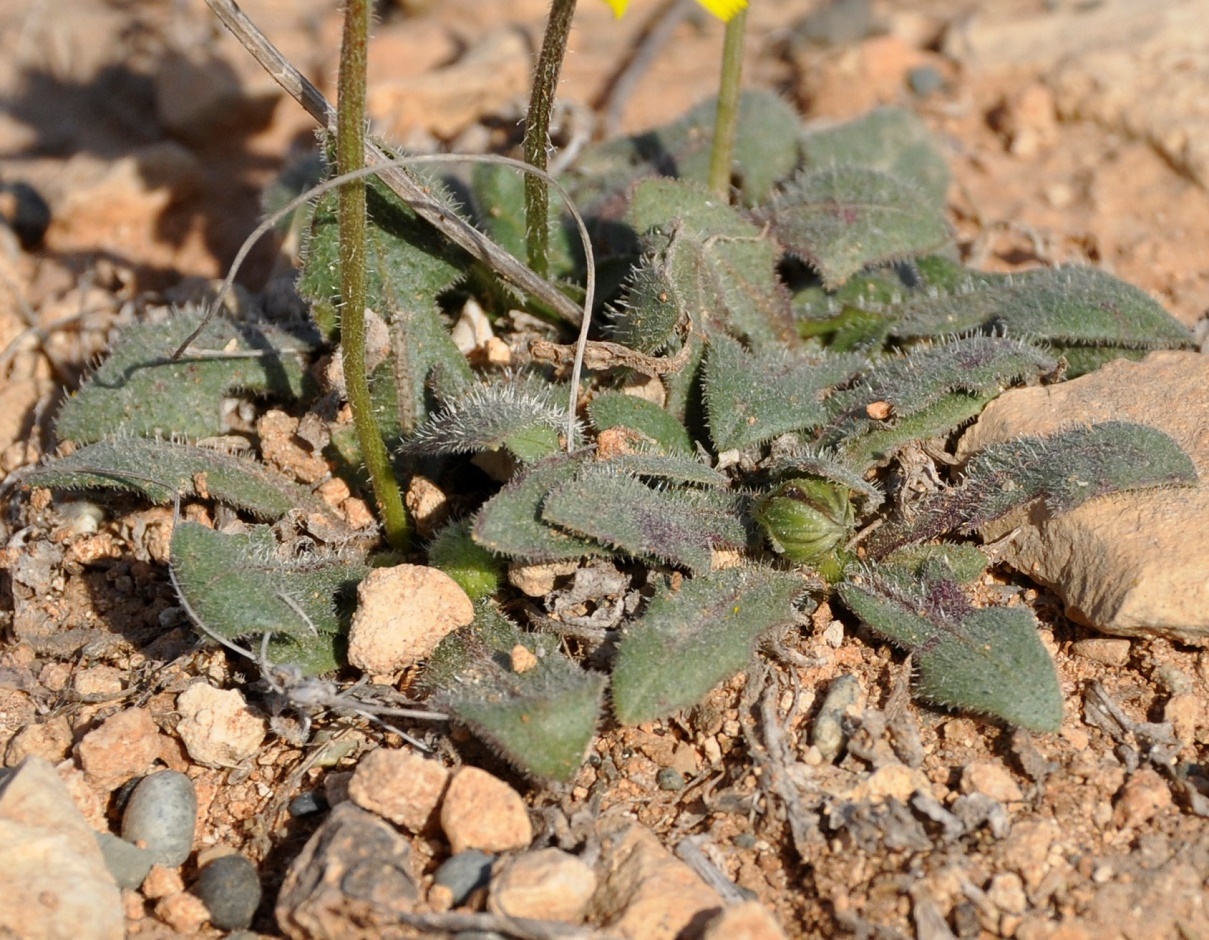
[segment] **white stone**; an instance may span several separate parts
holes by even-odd
[[[176,708],[180,714],[177,731],[192,758],[203,765],[216,768],[235,766],[258,752],[263,743],[267,729],[265,720],[252,712],[238,690],[219,690],[204,682],[196,682],[179,695]]]
[[[428,656],[447,633],[473,622],[474,607],[466,593],[450,576],[435,568],[411,565],[374,569],[358,586],[358,605],[350,628],[348,658],[353,665],[372,675],[394,674]]]

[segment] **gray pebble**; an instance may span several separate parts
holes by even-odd
[[[850,674],[843,674],[832,680],[811,730],[811,741],[818,749],[824,760],[831,762],[835,760],[843,749],[845,740],[842,724],[845,712],[851,706],[858,703],[863,693],[858,679]]]
[[[908,71],[907,80],[912,92],[919,98],[925,98],[940,90],[944,84],[944,78],[938,70],[931,66],[926,65],[912,68]]]
[[[290,815],[296,818],[315,814],[325,811],[330,807],[326,795],[317,790],[302,792],[289,803],[288,808]]]
[[[168,770],[151,774],[138,783],[131,795],[123,814],[121,832],[122,838],[132,843],[142,843],[153,856],[157,864],[174,869],[184,863],[192,849],[198,807],[196,792],[192,780],[182,773]]]
[[[205,903],[210,915],[210,921],[216,927],[226,930],[244,929],[250,925],[261,900],[261,888],[257,868],[243,855],[233,854],[216,858],[203,868],[191,891]]]
[[[453,855],[438,868],[434,875],[434,883],[450,889],[454,907],[462,905],[473,891],[489,884],[494,856],[482,852],[473,848]]]
[[[666,791],[678,791],[683,789],[685,785],[684,776],[672,768],[663,768],[657,773],[656,782],[659,788]]]
[[[106,867],[119,887],[125,889],[135,889],[142,884],[154,862],[152,853],[108,832],[97,832],[96,836]]]

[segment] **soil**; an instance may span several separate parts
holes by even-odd
[[[1068,698],[1061,732],[1036,736],[910,703],[904,692],[910,664],[852,623],[840,633],[825,608],[748,677],[737,677],[689,713],[635,728],[605,727],[582,774],[566,789],[527,784],[469,741],[455,740],[460,756],[512,780],[536,809],[633,815],[669,845],[702,834],[711,861],[773,911],[789,936],[938,937],[1209,937],[1203,890],[1209,873],[1209,827],[1193,787],[1179,787],[1171,767],[1196,768],[1209,746],[1209,653],[1159,640],[1105,641],[1062,617],[1060,602],[1025,579],[1006,574],[985,587],[1035,609]],[[54,408],[118,328],[153,303],[179,301],[224,272],[258,217],[260,193],[287,162],[314,145],[310,119],[271,87],[200,2],[13,0],[0,9],[0,212],[11,221],[35,216],[8,186],[28,183],[50,206],[44,237],[0,230],[0,464],[10,474],[51,452]],[[811,40],[812,2],[752,0],[746,81],[782,91],[811,120],[850,117],[882,102],[916,110],[947,145],[953,170],[950,215],[965,259],[998,271],[1075,261],[1102,266],[1150,291],[1189,327],[1209,308],[1209,192],[1167,152],[1123,125],[1064,114],[1052,88],[1052,61],[973,62],[946,51],[945,37],[977,12],[959,0],[875,3],[863,21],[859,3]],[[42,492],[11,492],[2,525],[7,566],[22,556],[40,570],[38,600],[50,629],[18,637],[13,626],[11,583],[0,608],[0,751],[27,724],[65,715],[76,741],[108,715],[134,704],[145,706],[173,742],[175,696],[197,675],[228,687],[249,679],[221,653],[198,650],[188,629],[160,625],[173,600],[162,561],[166,513],[117,501],[95,533]],[[408,146],[484,151],[512,141],[547,0],[414,0],[384,9],[371,50],[371,109],[377,122]],[[356,747],[330,767],[309,766],[305,748],[274,736],[257,757],[229,771],[195,766],[177,742],[163,760],[195,777],[201,797],[200,845],[235,847],[259,863],[269,896],[255,927],[273,936],[272,896],[310,826],[284,812],[290,798],[356,763]],[[619,129],[632,132],[672,119],[715,88],[722,30],[706,17],[689,16],[624,103]],[[639,4],[619,22],[596,0],[582,2],[561,95],[583,109],[597,106],[653,4]],[[243,8],[331,98],[340,24],[338,4],[324,0],[249,0]],[[810,745],[810,729],[829,685],[840,674],[856,676],[864,695],[849,714],[850,747],[834,766]],[[289,262],[288,247],[261,245],[240,280],[253,293]],[[936,801],[909,813],[887,797],[915,790],[876,769],[917,767]],[[1050,5],[1020,1],[997,5],[992,28],[1047,15]],[[805,802],[786,805],[772,776],[810,767]],[[974,792],[995,804],[981,824],[964,825],[946,811]],[[131,933],[170,937],[174,932],[140,905],[127,906]],[[383,736],[361,724],[339,732],[362,749]],[[658,771],[672,765],[686,775],[685,789],[661,790]],[[427,872],[447,849],[418,845]],[[911,86],[934,76],[941,85],[925,96]],[[94,806],[99,825],[113,806]]]

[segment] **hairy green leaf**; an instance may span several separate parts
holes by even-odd
[[[772,479],[780,481],[782,478],[807,475],[817,477],[845,487],[862,500],[866,511],[878,508],[884,501],[884,494],[876,485],[865,479],[864,475],[832,453],[797,449],[778,454],[770,459],[765,467],[765,471]]]
[[[506,447],[522,460],[532,462],[551,455],[559,449],[559,432],[566,423],[566,392],[563,387],[532,376],[510,376],[498,382],[475,382],[458,398],[445,403],[441,410],[430,417],[404,445],[408,451],[424,454],[452,454],[490,451]]]
[[[687,455],[667,455],[655,453],[629,453],[603,460],[600,465],[621,474],[658,480],[665,480],[711,487],[726,487],[730,481],[726,475]]]
[[[735,495],[710,490],[654,489],[627,475],[610,470],[607,464],[587,468],[573,480],[560,485],[547,496],[542,507],[542,517],[547,521],[631,555],[661,560],[700,572],[710,570],[713,549],[744,547],[748,537]]]
[[[411,212],[380,182],[372,178],[366,189],[370,223],[368,237],[368,304],[389,324],[399,419],[402,432],[408,433],[428,415],[426,389],[438,369],[447,389],[470,383],[471,369],[451,339],[441,317],[436,298],[463,278],[470,265],[469,258]],[[337,196],[335,192],[322,196],[315,209],[298,291],[316,306],[316,315],[338,311],[340,296]]]
[[[90,443],[120,434],[144,437],[173,436],[195,440],[224,432],[222,405],[224,396],[240,391],[292,399],[304,394],[304,363],[318,340],[309,329],[296,335],[266,324],[237,323],[215,316],[178,362],[169,358],[201,321],[204,311],[189,306],[162,323],[133,325],[122,332],[106,360],[62,406],[55,426],[59,440]]]
[[[696,704],[720,681],[749,665],[757,640],[775,627],[789,624],[794,618],[793,601],[803,592],[803,582],[794,575],[762,567],[728,569],[688,579],[676,590],[662,589],[651,601],[641,619],[627,628],[619,647],[613,676],[612,695],[615,713],[622,723],[632,724],[660,717],[678,709]]]
[[[433,655],[430,670],[440,677],[436,700],[519,769],[534,777],[564,781],[570,779],[581,765],[596,728],[606,677],[581,669],[558,650],[555,638],[526,634],[500,614],[492,605],[480,604],[475,623],[445,638]],[[536,658],[536,664],[517,672],[511,653],[520,646]]]
[[[1069,267],[1037,270],[991,280],[983,277],[955,291],[911,297],[900,307],[891,333],[904,338],[942,335],[974,329],[1003,330],[1044,340],[1058,348],[1108,347],[1117,350],[1140,350],[1191,347],[1192,335],[1146,292],[1094,267]],[[1079,360],[1067,374],[1071,377],[1099,364],[1095,359],[1085,363]]]
[[[661,407],[652,402],[616,391],[604,391],[590,402],[587,409],[593,426],[599,431],[622,427],[637,431],[664,453],[689,455],[693,453],[693,443],[683,424]]]
[[[859,165],[882,171],[912,183],[938,207],[944,206],[949,180],[948,164],[926,125],[912,112],[899,107],[879,107],[858,118],[829,127],[808,132],[801,138],[805,165],[811,169],[824,169],[836,166]]]
[[[1072,428],[1044,438],[1028,437],[993,445],[970,459],[964,481],[958,486],[938,492],[919,506],[913,521],[882,527],[866,544],[875,558],[910,542],[930,540],[951,531],[972,533],[1016,508],[1043,501],[1047,511],[1057,516],[1095,497],[1118,491],[1193,483],[1198,477],[1192,460],[1169,435],[1149,426],[1124,422],[1107,422],[1096,425]]]
[[[841,599],[869,627],[913,654],[918,670],[915,689],[924,699],[941,705],[993,715],[1016,725],[1039,731],[1057,731],[1062,719],[1062,697],[1054,665],[1038,636],[1036,619],[1026,607],[976,609],[963,592],[951,568],[942,558],[926,559],[917,569],[884,565],[876,570],[868,569],[838,587]]]
[[[522,258],[527,257],[524,176],[513,167],[490,164],[479,164],[474,167],[471,179],[472,195],[481,226],[491,239],[515,257]],[[578,240],[573,243],[569,235],[575,229],[561,223],[565,212],[557,193],[553,191],[549,206],[549,257],[550,269],[556,277],[569,277],[575,274],[578,267],[574,259],[573,249],[578,249]]]
[[[566,533],[543,520],[542,509],[548,495],[554,488],[573,479],[583,465],[583,456],[555,455],[528,468],[512,480],[480,509],[473,522],[472,533],[475,542],[493,552],[533,562],[545,562],[574,559],[589,555],[608,554],[607,550],[597,543]]]
[[[609,338],[646,354],[654,354],[664,349],[673,338],[685,315],[693,312],[692,304],[700,301],[693,293],[683,294],[669,264],[679,256],[666,246],[663,250],[646,255],[631,272],[624,285],[622,299],[607,310]],[[687,267],[689,262],[681,261],[681,267]]]
[[[284,562],[277,557],[277,543],[270,527],[252,527],[245,533],[225,534],[195,523],[180,521],[174,526],[171,544],[171,564],[184,601],[208,629],[230,640],[273,634],[270,658],[274,663],[289,662],[312,674],[332,670],[342,663],[348,613],[337,604],[339,596],[348,595],[369,571],[367,566],[334,559]]]
[[[790,317],[788,292],[774,275],[778,254],[774,244],[759,227],[704,189],[671,180],[648,180],[637,185],[630,212],[634,229],[645,236],[653,256],[649,264],[663,266],[666,289],[678,318],[692,321],[694,332],[709,335],[716,329],[726,329],[758,349],[784,346],[797,340]]]
[[[943,437],[976,417],[990,401],[1001,393],[997,388],[978,393],[954,392],[944,395],[918,412],[886,422],[869,422],[861,432],[854,432],[836,448],[846,462],[854,468],[865,470],[887,464],[909,443]]]
[[[943,214],[922,191],[890,174],[863,166],[840,166],[800,172],[766,213],[774,235],[787,251],[811,265],[819,274],[825,287],[833,289],[864,268],[935,251],[951,239]]]
[[[795,354],[782,350],[750,354],[736,342],[723,335],[711,338],[703,373],[704,398],[711,438],[719,451],[753,446],[787,432],[817,427],[827,422],[828,414],[824,401],[828,389],[851,378],[866,363],[863,357],[840,354],[815,355]]]
[[[570,175],[573,198],[592,215],[618,198],[637,179],[658,176],[686,179],[704,186],[708,181],[708,167],[716,110],[716,98],[702,102],[673,123],[631,137],[609,141],[586,150]],[[736,128],[732,180],[744,205],[753,206],[764,201],[775,184],[792,173],[799,161],[800,118],[791,105],[768,91],[748,90],[741,94]]]
[[[994,336],[973,336],[936,345],[913,349],[907,355],[886,357],[874,362],[851,388],[840,392],[828,399],[827,408],[834,417],[822,439],[827,446],[850,446],[855,435],[885,429],[892,422],[918,414],[942,401],[952,392],[998,393],[1015,381],[1038,378],[1056,369],[1057,362],[1040,349],[1017,340]]]
[[[488,550],[473,541],[469,520],[461,520],[447,525],[435,534],[427,550],[429,565],[445,572],[461,587],[474,602],[492,595],[501,587],[501,561]]]
[[[193,496],[212,498],[263,519],[275,520],[294,509],[330,514],[325,504],[307,489],[265,468],[263,464],[210,450],[183,444],[137,438],[114,438],[87,446],[33,470],[25,479],[31,485],[70,490],[102,488],[134,491],[156,504],[171,504],[175,498]]]

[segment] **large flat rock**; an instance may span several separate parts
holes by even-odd
[[[1052,11],[1021,17],[989,3],[948,33],[944,51],[971,66],[984,68],[1032,66],[1043,70],[1059,111],[1067,119],[1093,120],[1113,130],[1150,143],[1165,158],[1203,186],[1209,187],[1209,98],[1202,91],[1209,83],[1209,30],[1205,30],[1204,0],[1105,0],[1101,3],[1065,5]]]
[[[1140,362],[1117,360],[1095,372],[1067,383],[1009,391],[990,404],[959,443],[958,456],[963,458],[994,443],[1025,435],[1044,436],[1069,426],[1115,420],[1146,424],[1169,433],[1191,457],[1202,479],[1199,486],[1123,493],[1097,499],[1055,518],[1038,509],[1002,520],[983,532],[989,541],[1021,527],[1002,553],[1003,560],[1051,588],[1064,600],[1069,618],[1109,634],[1125,636],[1162,636],[1190,644],[1209,645],[1209,357],[1190,352],[1155,352]]]

